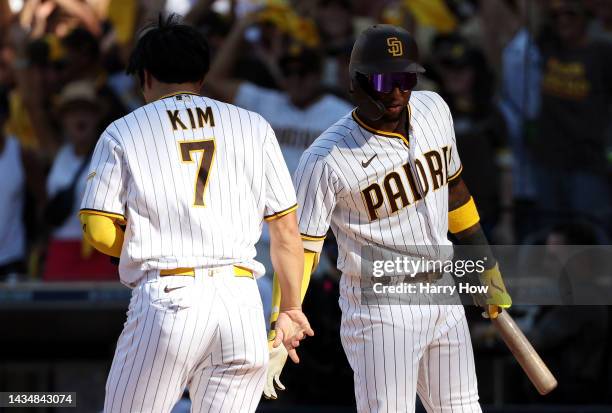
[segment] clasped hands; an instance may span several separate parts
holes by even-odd
[[[309,336],[313,336],[314,332],[310,326],[308,320],[301,310],[301,308],[288,308],[290,309],[281,310],[275,324],[275,330],[270,334],[269,347],[270,358],[268,366],[267,378],[264,390],[264,397],[271,399],[277,399],[276,389],[282,390],[286,389],[280,381],[280,375],[288,356],[295,364],[299,363],[299,359],[296,350],[302,340]]]

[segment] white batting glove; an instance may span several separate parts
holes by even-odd
[[[264,397],[268,399],[277,399],[276,389],[281,390],[285,390],[285,386],[281,383],[279,378],[288,356],[288,352],[284,345],[280,345],[277,347],[273,347],[273,341],[268,341],[269,347],[269,360],[267,372],[266,382],[263,393]]]

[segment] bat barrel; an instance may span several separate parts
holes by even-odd
[[[557,381],[546,365],[511,317],[507,312],[502,311],[496,319],[491,320],[497,329],[504,341],[523,369],[534,386],[541,395],[545,395],[551,392],[557,385]]]

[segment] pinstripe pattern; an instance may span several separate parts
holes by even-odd
[[[147,271],[147,276],[134,290],[128,313],[128,320],[119,339],[116,352],[106,385],[105,412],[169,412],[180,397],[185,387],[189,387],[194,412],[216,411],[223,412],[253,412],[258,404],[263,387],[268,354],[262,305],[256,283],[253,279],[235,277],[231,266],[224,272],[209,276],[202,270],[197,270],[196,277],[157,277],[157,271]],[[171,288],[182,287],[169,293],[162,292],[167,285]]]
[[[439,96],[431,92],[413,92],[410,102],[411,114],[411,127],[408,146],[399,138],[377,135],[361,127],[352,115],[345,116],[321,135],[303,155],[294,177],[300,211],[299,216],[300,231],[305,235],[315,237],[324,235],[328,228],[336,229],[339,248],[338,268],[345,273],[356,275],[360,273],[360,248],[367,245],[386,245],[413,256],[434,256],[438,254],[437,245],[452,245],[447,237],[448,226],[447,215],[448,203],[446,179],[460,170],[461,166],[448,107]],[[393,171],[401,178],[409,205],[394,212],[387,198],[377,210],[378,218],[373,220],[369,216],[362,191],[373,183],[378,183],[382,189],[384,177]],[[442,167],[444,175],[443,186],[434,191],[434,180],[424,154],[434,151],[444,160],[444,148],[448,148],[446,164]],[[408,168],[415,182],[414,195],[411,191],[404,167]],[[372,161],[366,168],[361,163],[374,157]],[[421,201],[416,200],[416,196],[424,197]]]
[[[428,412],[448,412],[467,413],[480,412],[472,348],[463,308],[457,305],[422,305],[390,302],[391,298],[374,296],[379,301],[365,305],[360,302],[361,251],[364,246],[383,246],[408,256],[446,258],[440,247],[452,245],[448,238],[448,180],[459,175],[461,169],[451,116],[447,105],[437,94],[430,92],[413,92],[409,102],[410,128],[407,139],[374,131],[353,114],[344,117],[322,134],[302,156],[294,178],[300,208],[298,214],[300,230],[306,241],[321,240],[331,226],[338,243],[339,252],[337,266],[343,273],[340,289],[340,306],[342,311],[341,340],[354,374],[357,408],[359,412],[414,412],[417,392]]]
[[[342,311],[341,342],[354,373],[355,393],[358,412],[409,412],[415,409],[417,393],[429,413],[477,413],[482,411],[478,402],[477,384],[472,347],[463,307],[452,305],[391,305],[381,302],[376,305],[364,305],[360,303],[359,278],[342,275],[339,304]]]
[[[232,264],[251,269],[257,275],[263,275],[263,266],[255,260],[255,245],[261,234],[264,217],[275,219],[295,207],[296,198],[288,171],[272,128],[260,115],[200,96],[181,93],[151,103],[112,123],[101,136],[92,158],[82,209],[116,218],[127,225],[119,269],[122,282],[133,288],[127,319],[119,339],[106,386],[105,412],[169,412],[187,386],[193,403],[193,411],[254,412],[262,393],[268,354],[261,300],[254,279],[234,277]],[[181,141],[185,146],[214,141],[215,152],[206,167],[204,162],[208,155],[201,150],[190,152],[187,160]],[[159,277],[160,269],[196,267],[196,277],[175,276]],[[208,168],[207,179],[200,177],[201,168]],[[203,199],[196,198],[198,187],[203,189]]]
[[[166,269],[181,267],[213,267],[239,263],[262,276],[264,267],[253,259],[256,254],[254,245],[260,237],[264,218],[294,206],[296,202],[290,176],[272,128],[260,115],[200,95],[178,94],[149,104],[112,123],[101,136],[94,152],[89,173],[96,172],[88,182],[81,208],[109,212],[127,218],[126,240],[120,263],[121,280],[128,285],[136,285],[143,270]],[[179,141],[198,141],[214,138],[215,152],[204,193],[205,207],[194,207],[195,182],[203,156],[201,151],[192,153],[193,162],[184,162],[179,151]],[[211,115],[201,126],[195,113],[198,108]],[[182,122],[173,124],[169,111]]]

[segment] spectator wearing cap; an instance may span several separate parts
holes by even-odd
[[[25,255],[26,239],[25,228],[23,219],[25,192],[25,173],[21,150],[18,140],[13,137],[4,134],[4,127],[9,114],[8,107],[8,100],[6,92],[0,90],[0,178],[0,191],[2,195],[0,199],[0,282],[16,274],[25,274]]]
[[[320,51],[294,43],[292,47],[286,48],[274,65],[274,72],[279,74],[279,83],[282,87],[281,91],[264,88],[231,76],[237,58],[241,51],[250,46],[245,42],[245,33],[257,20],[257,16],[251,14],[238,23],[229,35],[214,61],[205,81],[205,91],[223,101],[233,103],[246,109],[259,113],[272,125],[290,172],[295,171],[301,155],[323,131],[352,110],[352,105],[333,95],[324,92],[322,84],[322,60]],[[271,268],[266,248],[269,235],[263,230],[260,254],[267,263],[267,268]]]
[[[549,3],[548,15],[551,26],[549,32],[544,32],[538,42],[542,59],[541,107],[539,119],[539,132],[532,142],[533,155],[537,165],[535,172],[538,204],[549,224],[566,221],[570,217],[578,216],[594,220],[600,224],[609,224],[612,199],[608,175],[611,165],[607,159],[606,144],[606,132],[610,126],[610,106],[612,102],[612,45],[605,41],[590,39],[587,34],[587,17],[583,2],[576,0],[554,0]]]
[[[474,47],[465,39],[457,35],[439,35],[435,40],[433,46],[436,70],[439,75],[441,88],[440,93],[448,104],[454,119],[454,125],[459,151],[464,167],[463,178],[469,186],[473,196],[479,206],[479,212],[483,228],[489,237],[500,243],[511,243],[513,239],[512,206],[511,153],[508,147],[505,121],[494,103],[494,88],[493,75],[483,53]]]
[[[82,227],[77,215],[90,171],[88,167],[91,155],[99,134],[100,106],[94,85],[87,81],[78,81],[67,84],[60,94],[56,107],[57,115],[61,121],[63,135],[66,140],[57,154],[47,180],[47,190],[49,202],[45,211],[45,218],[51,230],[47,253],[47,259],[43,276],[45,280],[115,279],[117,269],[108,261],[108,257],[90,248],[82,240]]]

